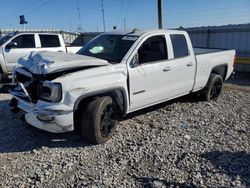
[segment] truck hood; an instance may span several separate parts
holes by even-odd
[[[31,52],[30,56],[24,57],[19,59],[18,64],[25,68],[29,71],[34,74],[46,74],[55,73],[68,70],[85,68],[92,67],[96,67],[100,66],[111,65],[105,60],[92,57],[75,54],[56,52],[43,51],[41,52]]]

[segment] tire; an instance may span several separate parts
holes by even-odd
[[[206,86],[202,91],[202,93],[204,97],[205,100],[208,101],[212,100],[216,101],[222,93],[223,89],[223,78],[219,75],[215,74],[211,74],[209,78],[208,82]]]
[[[0,71],[0,83],[4,81],[4,76]]]
[[[114,134],[116,130],[117,126],[116,117],[116,113],[115,106],[113,102],[111,97],[106,96],[104,97],[99,97],[88,103],[84,110],[83,109],[82,129],[82,133],[84,138],[88,143],[95,144],[99,144],[104,143],[110,139]]]
[[[11,81],[11,79],[7,78],[9,77],[0,72],[0,83],[10,83]]]

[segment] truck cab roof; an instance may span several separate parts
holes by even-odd
[[[182,34],[186,33],[185,31],[175,30],[171,30],[159,29],[143,30],[134,29],[131,31],[114,31],[103,33],[105,35],[123,35],[138,36],[138,37],[145,34],[158,33],[163,33],[161,32],[169,33]]]

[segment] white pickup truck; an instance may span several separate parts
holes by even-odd
[[[191,93],[199,91],[208,100],[214,100],[218,98],[223,88],[223,82],[229,77],[233,70],[235,50],[193,49],[190,39],[187,33],[183,31],[167,30],[160,30],[142,31],[134,30],[130,32],[113,32],[101,34],[92,40],[76,54],[72,54],[49,52],[33,53],[29,56],[19,60],[19,65],[15,70],[12,81],[15,86],[9,91],[13,96],[10,105],[13,112],[25,111],[25,120],[30,124],[40,129],[56,133],[71,131],[81,126],[84,139],[91,143],[97,144],[105,142],[113,135],[116,129],[116,121],[120,118],[131,112]]]
[[[14,33],[10,33],[1,37],[0,40],[0,82],[8,80],[8,76],[12,74],[13,67],[16,65],[19,58],[25,56],[29,55],[31,51],[47,51],[64,52],[75,53],[83,47],[66,47],[63,38],[61,34],[45,33],[33,33],[29,32],[22,33],[16,32]]]

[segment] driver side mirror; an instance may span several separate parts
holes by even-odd
[[[6,46],[7,49],[10,49],[17,46],[17,43],[13,41],[9,42]]]
[[[133,68],[139,65],[139,57],[138,53],[136,53],[132,60],[130,64],[130,67]]]

